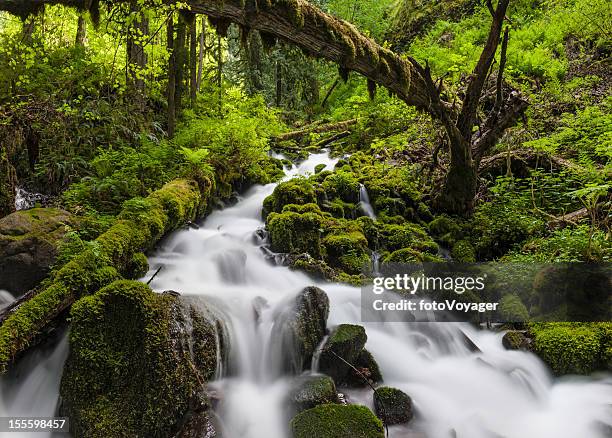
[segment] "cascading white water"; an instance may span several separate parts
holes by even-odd
[[[0,289],[0,310],[7,306],[15,300],[13,299],[15,299],[11,293],[5,290]]]
[[[359,201],[361,208],[366,215],[372,219],[376,219],[376,215],[370,201],[368,193],[366,187],[362,184],[360,184],[359,195]]]
[[[392,437],[424,436],[428,438],[458,437],[463,438],[602,438],[608,436],[597,424],[612,424],[612,383],[610,379],[571,378],[555,381],[538,358],[530,353],[505,350],[501,344],[501,334],[476,330],[467,324],[453,323],[361,323],[360,318],[360,290],[347,285],[319,283],[329,296],[331,305],[329,324],[354,323],[365,325],[368,336],[367,347],[379,362],[386,384],[402,389],[413,398],[417,415],[408,429],[396,426],[389,428]],[[210,385],[222,394],[219,410],[225,438],[285,438],[288,433],[284,407],[286,394],[290,387],[290,377],[282,375],[279,356],[274,344],[278,316],[302,288],[316,283],[305,275],[270,263],[263,241],[255,232],[262,227],[261,208],[264,198],[272,192],[275,184],[253,187],[235,206],[211,213],[199,229],[182,230],[173,234],[150,260],[152,271],[162,264],[164,268],[150,285],[159,291],[171,289],[186,295],[200,295],[215,301],[227,316],[231,334],[231,374]],[[10,375],[0,380],[0,415],[53,415],[57,399],[60,375],[67,351],[65,338],[53,351],[35,351],[39,365],[23,365],[19,378]],[[289,176],[312,172],[317,164],[334,165],[327,153],[316,154],[289,172]],[[350,402],[371,405],[371,391],[350,389],[347,395]],[[474,352],[465,344],[465,334],[479,347],[480,352]]]
[[[360,319],[360,290],[347,285],[322,283],[317,285],[328,293],[331,305],[329,324],[354,323],[365,325],[368,336],[367,346],[380,364],[386,384],[400,388],[412,396],[418,415],[408,431],[422,433],[429,438],[449,437],[476,438],[546,438],[605,437],[601,424],[612,424],[612,380],[568,379],[555,382],[538,358],[530,353],[505,350],[501,344],[501,334],[475,330],[467,324],[449,323],[362,323]],[[175,233],[151,260],[152,271],[162,263],[164,268],[151,284],[158,291],[173,289],[185,294],[206,296],[222,306],[228,315],[231,335],[233,374],[212,384],[222,395],[220,414],[226,438],[283,438],[287,436],[287,421],[284,408],[285,398],[290,387],[290,378],[281,375],[279,351],[272,345],[278,325],[277,317],[303,287],[317,283],[305,275],[271,263],[263,247],[265,243],[255,232],[262,227],[261,208],[264,198],[273,192],[275,184],[252,188],[235,206],[210,214],[199,230],[185,230]],[[328,154],[316,154],[289,172],[289,176],[312,172],[317,164],[334,165]],[[349,401],[371,405],[371,391],[348,390]],[[391,435],[397,437],[409,436],[405,428],[395,426],[390,429]],[[466,334],[482,351],[474,353],[465,343]]]

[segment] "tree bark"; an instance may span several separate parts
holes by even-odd
[[[78,17],[76,37],[75,40],[75,45],[79,47],[84,47],[86,43],[87,35],[87,24],[85,16],[81,13]]]
[[[169,53],[168,68],[167,95],[167,133],[171,139],[174,135],[176,119],[176,107],[175,103],[176,89],[176,54],[174,48],[174,18],[171,14],[167,24],[167,49]]]
[[[190,33],[189,39],[190,43],[189,62],[190,80],[190,102],[191,108],[195,106],[197,94],[197,69],[198,65],[197,50],[198,41],[197,36],[197,20],[195,16],[193,16],[190,23],[189,27]]]
[[[132,90],[136,105],[142,111],[144,110],[146,101],[144,73],[147,63],[147,56],[144,47],[144,39],[149,33],[149,24],[147,19],[135,0],[130,3],[130,13],[135,15],[136,17],[131,26],[128,26],[127,35],[127,52],[128,74],[128,87]]]
[[[275,101],[276,107],[280,107],[282,102],[282,68],[281,64],[279,60],[277,60],[276,63],[275,74],[276,88],[275,97]]]
[[[183,105],[183,99],[185,87],[185,69],[187,61],[186,39],[187,23],[183,12],[181,11],[179,14],[176,36],[174,43],[175,63],[176,73],[175,96],[175,110],[177,115],[180,115]]]
[[[205,50],[206,38],[206,17],[202,17],[201,22],[201,32],[199,36],[199,48],[198,61],[197,84],[197,91],[200,91],[201,87],[203,72],[203,67]]]

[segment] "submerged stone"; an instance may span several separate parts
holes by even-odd
[[[346,382],[346,378],[352,370],[351,365],[355,365],[364,347],[367,340],[367,336],[364,327],[357,325],[345,324],[341,324],[334,329],[323,346],[319,360],[319,371],[332,377],[337,384],[342,384]]]
[[[376,389],[373,395],[374,408],[377,416],[382,419],[385,424],[390,425],[400,424],[409,422],[413,417],[413,412],[412,401],[410,397],[402,391],[398,389],[390,387],[381,387]]]
[[[289,399],[293,413],[298,413],[315,407],[323,404],[340,403],[338,395],[334,381],[329,376],[315,375],[297,377],[289,395]]]

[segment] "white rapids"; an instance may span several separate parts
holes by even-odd
[[[231,333],[230,374],[210,384],[223,395],[218,410],[225,438],[287,438],[288,432],[283,406],[290,383],[290,376],[282,376],[279,353],[275,347],[278,324],[277,316],[303,287],[314,284],[325,290],[330,298],[331,308],[328,326],[349,322],[365,325],[368,337],[367,347],[378,361],[386,384],[403,390],[412,397],[417,415],[408,428],[395,426],[390,428],[391,437],[458,438],[602,438],[609,436],[603,425],[612,426],[612,379],[602,375],[599,379],[571,377],[556,381],[536,355],[502,348],[500,333],[479,331],[463,323],[362,323],[360,316],[360,289],[346,285],[315,282],[304,274],[273,264],[264,248],[266,242],[260,230],[264,225],[261,218],[262,201],[274,190],[275,184],[252,187],[234,206],[214,212],[203,221],[199,229],[185,229],[173,233],[150,259],[151,275],[160,265],[164,266],[150,285],[157,291],[174,290],[184,295],[198,295],[214,301],[226,313]],[[65,339],[35,365],[25,369],[17,382],[1,380],[0,415],[50,415],[57,404],[59,380],[67,348]],[[326,153],[312,154],[306,161],[288,171],[288,177],[313,172],[316,164],[325,164],[331,170],[336,162]],[[371,405],[372,393],[368,390],[350,390],[345,394],[349,402]],[[478,346],[480,352],[474,352],[465,344],[465,334]]]

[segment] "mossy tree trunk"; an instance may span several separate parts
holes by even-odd
[[[75,45],[78,47],[84,47],[86,42],[87,36],[87,24],[86,19],[84,13],[80,13],[78,17],[77,26],[77,31],[75,41]]]
[[[6,153],[3,150],[0,154],[0,217],[5,216],[15,211],[15,197],[16,175],[15,170],[9,161]]]
[[[167,98],[167,134],[171,139],[174,135],[176,120],[176,106],[175,102],[176,88],[176,55],[174,49],[174,18],[171,14],[167,23],[167,49],[169,53],[168,68],[167,91],[166,90]]]
[[[130,6],[130,16],[134,18],[128,22],[127,29],[127,78],[129,86],[133,93],[136,105],[141,111],[144,110],[146,99],[144,74],[147,64],[147,56],[145,50],[146,39],[149,33],[149,23],[147,18],[142,10],[136,1],[131,1]]]

